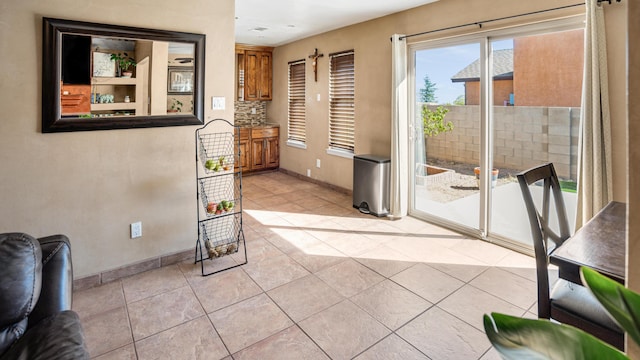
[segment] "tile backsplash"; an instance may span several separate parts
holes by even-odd
[[[236,126],[251,125],[263,124],[266,123],[266,102],[262,101],[239,101],[239,100],[235,102],[235,117],[234,121]],[[256,109],[256,114],[252,114],[252,109]]]

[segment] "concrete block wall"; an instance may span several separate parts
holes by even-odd
[[[493,110],[494,122],[494,167],[522,170],[547,162],[553,162],[560,177],[575,180],[577,171],[577,152],[580,108],[564,107],[541,107],[495,106]],[[427,158],[477,165],[480,160],[480,109],[478,105],[448,106],[449,111],[444,120],[454,123],[454,130],[449,132],[430,137],[425,137],[426,151]],[[428,105],[433,108],[438,106]]]

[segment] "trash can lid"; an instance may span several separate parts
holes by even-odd
[[[381,156],[370,154],[364,154],[362,155],[355,155],[354,158],[355,159],[363,160],[372,162],[381,163],[386,163],[390,162],[390,158],[388,157]]]

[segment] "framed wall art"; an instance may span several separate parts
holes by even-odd
[[[111,59],[111,55],[108,53],[97,52],[93,52],[93,77],[115,77],[116,73],[115,62]]]
[[[170,95],[193,94],[194,72],[193,67],[185,67],[180,66],[176,67],[168,67],[168,84],[167,93]]]

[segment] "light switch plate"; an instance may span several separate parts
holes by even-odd
[[[213,96],[212,99],[212,110],[225,110],[225,97],[221,97]]]

